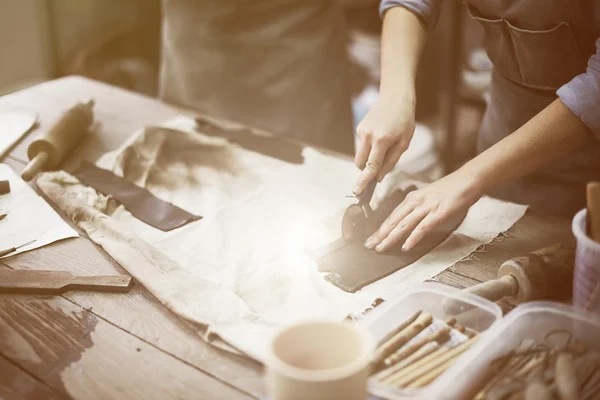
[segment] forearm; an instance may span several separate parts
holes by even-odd
[[[383,21],[382,36],[381,77],[380,90],[382,97],[404,98],[414,101],[415,97],[415,80],[419,61],[422,54],[427,32],[421,20],[414,14],[403,7],[393,7],[386,12]]]
[[[583,146],[587,142],[595,139],[584,123],[567,108],[561,101],[557,99],[519,129],[482,153],[463,166],[459,171],[475,179],[475,184],[484,192],[495,186],[520,177],[541,168]]]

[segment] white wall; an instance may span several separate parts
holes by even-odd
[[[49,34],[48,15],[48,9],[46,0],[0,0],[0,95],[8,93],[48,79],[52,75],[53,63],[53,52],[48,41]]]

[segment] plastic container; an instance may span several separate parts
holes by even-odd
[[[472,399],[479,389],[485,382],[489,365],[492,361],[525,343],[533,341],[559,347],[569,340],[577,339],[591,349],[600,349],[600,316],[559,303],[551,302],[533,302],[518,306],[504,318],[485,333],[478,342],[459,359],[456,364],[435,382],[438,395],[435,399],[445,400]]]
[[[502,312],[498,305],[482,298],[443,284],[426,282],[418,284],[406,285],[400,291],[401,295],[395,299],[386,301],[357,322],[364,325],[371,333],[376,342],[380,341],[383,337],[400,323],[421,310],[431,313],[434,318],[446,320],[454,316],[459,324],[479,332],[485,331],[495,324],[502,316]],[[436,388],[436,383],[441,380],[443,376],[451,372],[451,368],[429,385],[423,388],[415,389],[396,389],[378,382],[372,377],[369,381],[369,393],[384,399],[438,399],[439,393]],[[449,300],[464,304],[461,315],[449,314],[445,311],[444,305]]]
[[[575,263],[573,290],[573,303],[575,307],[589,311],[600,312],[600,244],[590,238],[586,233],[586,227],[587,211],[584,209],[577,213],[573,220],[572,229],[577,241],[577,247]]]

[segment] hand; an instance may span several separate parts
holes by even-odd
[[[357,127],[357,133],[359,140],[358,149],[355,158],[355,164],[362,172],[353,190],[355,195],[360,195],[369,183],[374,179],[381,181],[385,175],[391,171],[407,148],[413,135],[415,127],[415,109],[413,96],[395,96],[391,98],[381,97]]]
[[[384,252],[397,243],[406,238],[402,247],[402,251],[407,251],[414,247],[423,237],[435,227],[464,212],[482,196],[485,190],[469,172],[459,170],[419,190],[410,192],[405,199],[392,213],[375,233],[366,240],[365,247],[370,250],[374,248],[378,252]]]

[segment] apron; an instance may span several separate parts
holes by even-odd
[[[485,31],[485,46],[494,68],[490,90],[490,100],[483,119],[477,146],[478,154],[490,147],[519,128],[557,98],[556,90],[579,74],[585,72],[588,58],[595,52],[595,40],[600,34],[591,23],[591,18],[584,13],[580,1],[562,0],[468,0],[465,5],[471,17],[481,23]],[[580,209],[585,207],[585,186],[588,181],[596,179],[600,176],[600,142],[594,140],[592,144],[522,178],[495,188],[490,195],[536,208],[553,214],[571,217]]]
[[[276,135],[284,135],[309,144],[335,150],[350,155],[354,154],[353,126],[343,12],[338,1],[272,0],[163,0],[163,45],[160,85],[160,97],[166,101],[188,107],[209,115],[224,118],[268,131]]]

